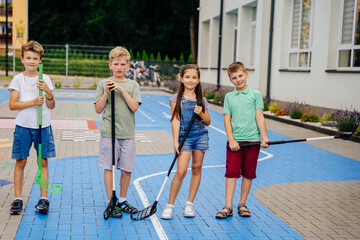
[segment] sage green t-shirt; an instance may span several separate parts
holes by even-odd
[[[256,109],[263,109],[264,107],[261,93],[257,90],[252,89],[248,87],[242,92],[235,90],[226,94],[224,102],[223,114],[231,114],[231,123],[233,136],[236,141],[246,141],[253,142],[260,141],[260,132],[256,120]]]
[[[131,111],[122,95],[119,91],[115,90],[115,138],[120,139],[135,139],[135,113]],[[130,96],[137,102],[141,105],[141,97],[139,84],[134,80],[117,81],[111,78],[103,80],[99,82],[97,86],[94,104],[100,99],[103,94],[105,90],[105,82],[108,80],[112,80],[116,82],[127,91]],[[100,127],[100,132],[103,137],[111,137],[111,94],[109,94],[102,116],[102,121]]]

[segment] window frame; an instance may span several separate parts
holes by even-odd
[[[337,58],[337,62],[336,60],[337,65],[336,69],[342,71],[358,71],[360,70],[360,66],[358,67],[353,67],[354,61],[353,63],[354,54],[354,50],[360,50],[360,43],[359,45],[355,45],[354,40],[355,42],[355,35],[356,21],[357,5],[359,4],[360,0],[353,0],[354,2],[353,16],[352,27],[352,35],[351,44],[342,44],[343,26],[344,14],[345,0],[341,0],[341,5],[340,24],[339,39],[338,43]],[[342,50],[350,50],[350,66],[348,67],[341,67],[339,66],[340,62],[340,51],[344,51]]]
[[[308,48],[306,49],[300,49],[301,37],[302,13],[303,11],[303,0],[299,0],[300,2],[300,12],[299,16],[298,35],[297,47],[293,49],[292,45],[293,29],[294,29],[293,22],[294,9],[295,5],[295,0],[292,0],[291,5],[291,13],[290,36],[289,46],[288,57],[288,69],[295,70],[310,70],[311,66],[312,52],[313,35],[314,15],[314,1],[316,0],[311,0],[311,11],[310,15],[311,15],[309,31]],[[299,63],[300,54],[302,54],[303,53],[307,53],[308,57],[307,66],[300,66]],[[296,66],[290,66],[290,59],[291,54],[296,54]]]

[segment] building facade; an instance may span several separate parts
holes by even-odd
[[[260,0],[256,1],[242,0],[200,0],[199,13],[199,39],[198,62],[201,69],[202,82],[216,87],[218,81],[222,87],[232,87],[226,72],[226,68],[232,61],[242,61],[249,71],[248,86],[260,90],[263,96],[267,96],[272,99],[287,102],[299,102],[309,104],[316,107],[335,109],[355,108],[360,111],[360,0]],[[221,65],[220,75],[218,79],[219,29],[222,21],[221,47]],[[223,2],[222,20],[220,12],[221,1]]]
[[[8,8],[8,40],[9,52],[13,50],[14,45],[16,49],[20,49],[22,44],[28,42],[28,0],[7,0]],[[5,55],[6,41],[6,0],[0,0],[0,21],[1,25],[0,32],[0,49],[1,55]]]

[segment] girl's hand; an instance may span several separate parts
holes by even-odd
[[[200,116],[202,112],[202,106],[195,105],[194,112],[195,113]]]
[[[42,96],[40,96],[36,98],[33,100],[33,105],[35,106],[39,106],[44,104],[44,97]]]
[[[270,142],[269,139],[266,139],[262,140],[262,141],[260,145],[262,148],[269,148],[268,142],[269,143]]]
[[[229,141],[229,146],[231,150],[232,151],[236,151],[240,150],[240,147],[238,142],[236,141]]]
[[[181,154],[181,150],[179,153],[179,144],[180,143],[176,142],[174,144],[174,153],[178,154],[179,156]]]

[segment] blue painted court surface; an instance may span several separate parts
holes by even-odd
[[[280,145],[274,146],[261,152],[257,173],[258,177],[254,180],[247,204],[252,214],[251,218],[242,218],[234,211],[234,216],[224,220],[215,219],[215,214],[225,205],[225,149],[226,137],[223,124],[223,115],[210,110],[212,124],[209,128],[210,149],[205,155],[201,184],[194,203],[196,218],[188,219],[183,217],[183,208],[187,199],[191,172],[187,174],[175,203],[175,211],[173,220],[163,220],[159,218],[168,200],[170,182],[174,173],[170,177],[160,199],[155,217],[140,221],[132,221],[126,212],[123,218],[104,220],[103,215],[107,200],[103,180],[103,170],[97,167],[97,156],[75,157],[50,161],[50,181],[62,185],[63,191],[59,194],[49,194],[51,204],[48,216],[37,214],[34,207],[39,197],[39,187],[35,181],[15,239],[167,239],[305,239],[257,201],[253,194],[255,190],[269,185],[296,182],[319,181],[345,181],[360,180],[360,162],[302,143]],[[131,204],[141,209],[154,202],[174,155],[170,154],[158,154],[136,155],[136,164],[127,198]],[[136,115],[136,130],[163,130],[171,134],[169,97],[149,94],[142,94],[143,103]],[[290,138],[268,130],[270,140],[281,140]],[[235,209],[240,196],[240,182],[239,180],[234,199]],[[117,171],[116,182],[116,192],[119,193],[119,171]]]

